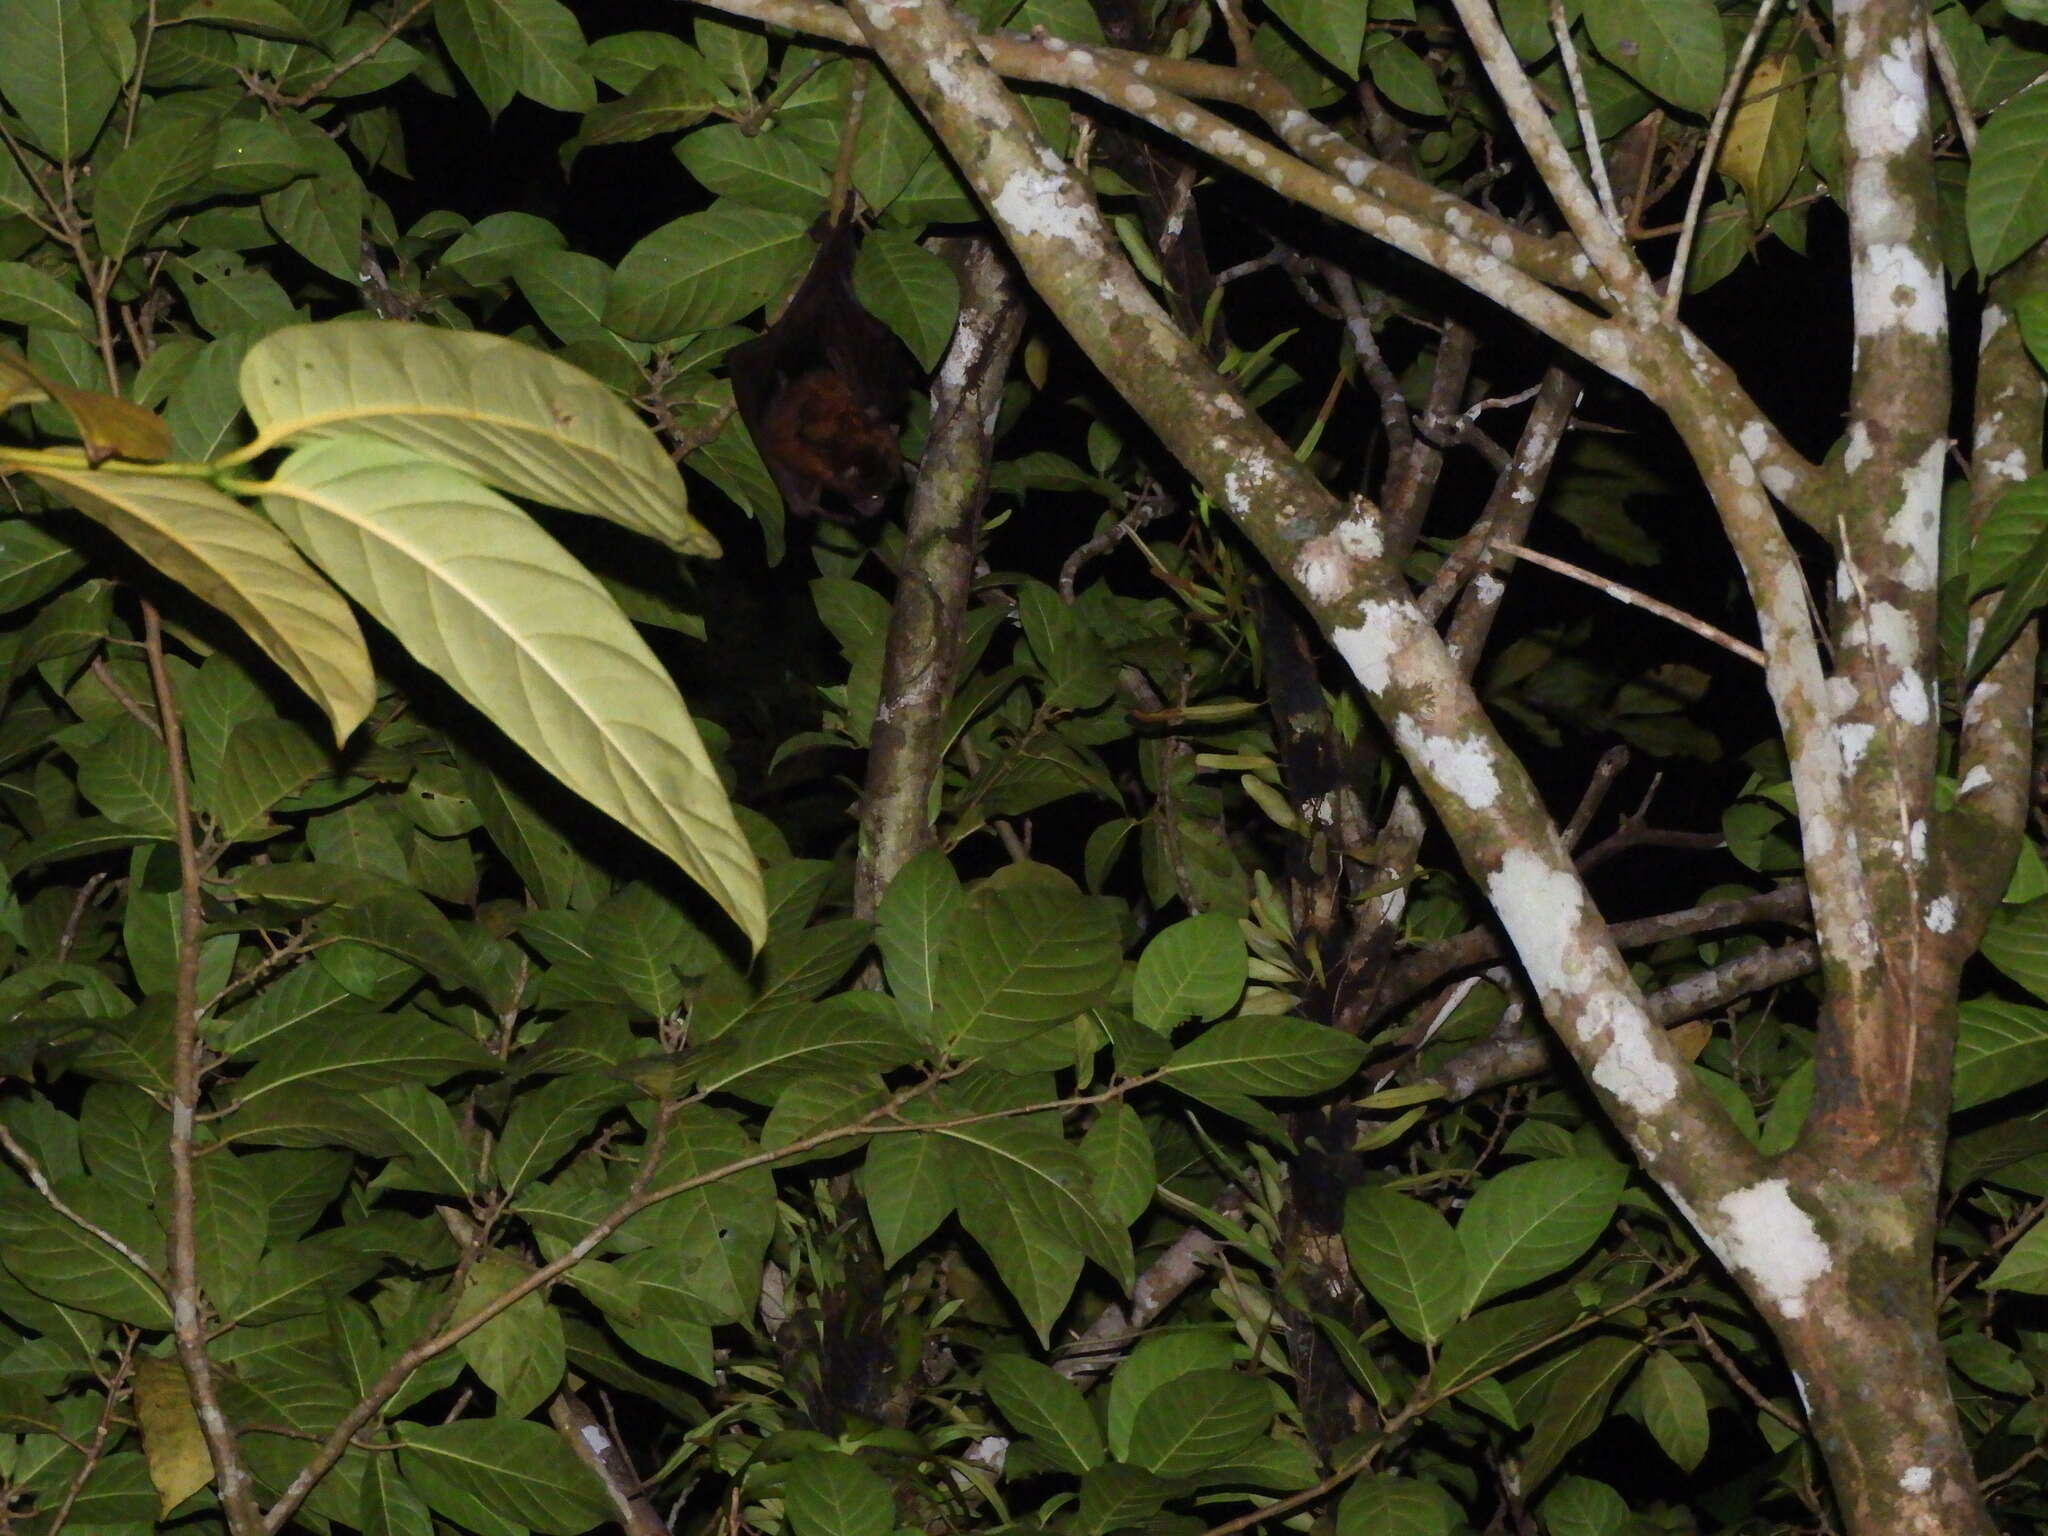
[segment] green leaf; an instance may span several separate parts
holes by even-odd
[[[1467,1313],[1494,1297],[1544,1277],[1572,1263],[1597,1239],[1614,1215],[1627,1174],[1621,1163],[1606,1158],[1548,1158],[1511,1167],[1478,1183],[1456,1227],[1464,1257],[1467,1289],[1463,1310]]]
[[[940,953],[933,1000],[938,1027],[955,1055],[974,1058],[1015,1044],[1075,1016],[1106,997],[1121,967],[1121,940],[1114,909],[1100,900],[1046,885],[1034,884],[976,891],[965,902]]]
[[[187,117],[178,119],[141,134],[115,155],[98,180],[94,194],[94,229],[105,257],[116,262],[143,245],[167,212],[184,200],[213,171],[217,136],[214,124]]]
[[[270,482],[265,506],[293,540],[431,670],[498,725],[557,779],[648,840],[708,891],[756,944],[766,932],[759,873],[715,770],[668,675],[599,583],[528,516],[465,476],[393,445],[347,437],[297,451]]]
[[[435,26],[452,59],[494,117],[516,93],[562,112],[586,112],[596,104],[593,81],[581,61],[587,44],[573,12],[558,0],[435,0]]]
[[[1528,1299],[1498,1304],[1479,1311],[1454,1326],[1443,1340],[1434,1379],[1442,1386],[1454,1389],[1482,1379],[1565,1332],[1584,1310],[1568,1289],[1558,1289]]]
[[[890,989],[910,1017],[920,1020],[929,1017],[941,953],[964,900],[959,878],[943,853],[931,848],[912,857],[895,875],[879,902],[875,938]]]
[[[68,283],[61,282],[42,270],[22,262],[0,262],[0,320],[26,326],[52,327],[88,336],[95,332],[91,311]]]
[[[1224,1463],[1265,1433],[1274,1412],[1274,1397],[1266,1382],[1229,1369],[1206,1369],[1178,1378],[1172,1390],[1153,1392],[1137,1409],[1131,1428],[1129,1459],[1163,1478],[1189,1477]]]
[[[1166,1082],[1181,1091],[1206,1100],[1224,1096],[1289,1097],[1322,1092],[1340,1085],[1354,1073],[1365,1055],[1365,1047],[1353,1037],[1333,1028],[1282,1016],[1251,1015],[1218,1023],[1174,1053],[1163,1072]]]
[[[1055,1121],[1043,1116],[1021,1116],[947,1127],[942,1134],[957,1143],[956,1191],[962,1203],[963,1219],[972,1224],[976,1214],[999,1205],[1014,1218],[1088,1256],[1125,1285],[1133,1278],[1129,1236],[1121,1227],[1112,1227],[1094,1202],[1091,1176],[1079,1153],[1066,1142]]]
[[[861,1171],[862,1189],[884,1262],[891,1265],[931,1234],[954,1209],[955,1197],[951,1168],[952,1146],[946,1137],[933,1133],[891,1135],[874,1140]]]
[[[1720,93],[1727,65],[1718,13],[1710,0],[1601,0],[1585,7],[1584,18],[1599,55],[1639,81],[1648,91],[1675,106],[1703,116],[1712,112]]]
[[[1637,1388],[1644,1422],[1670,1459],[1688,1474],[1697,1469],[1707,1450],[1709,1438],[1708,1407],[1705,1395],[1692,1371],[1673,1355],[1660,1349],[1647,1357]]]
[[[816,252],[809,235],[810,220],[803,216],[727,204],[675,219],[639,241],[618,265],[605,321],[607,327],[633,340],[656,341],[733,322],[763,306]]]
[[[2048,1294],[2048,1224],[2035,1224],[2008,1251],[1993,1273],[1984,1282],[1987,1287],[2011,1289],[2036,1294]]]
[[[1971,250],[1982,278],[1986,280],[2035,245],[2048,231],[2048,158],[2039,153],[2044,134],[2048,134],[2048,88],[2036,84],[1999,107],[1983,125],[1971,160],[1965,207]]]
[[[1541,1502],[1540,1509],[1546,1531],[1555,1536],[1620,1536],[1631,1527],[1628,1506],[1619,1493],[1606,1483],[1582,1477],[1568,1477],[1561,1480]]]
[[[1021,1355],[1004,1354],[983,1363],[981,1385],[1014,1428],[1031,1437],[1038,1451],[1058,1469],[1078,1475],[1103,1462],[1103,1436],[1077,1386],[1056,1372]]]
[[[1522,1458],[1523,1488],[1531,1492],[1543,1485],[1567,1453],[1606,1419],[1608,1406],[1616,1390],[1643,1353],[1644,1345],[1636,1339],[1598,1336],[1578,1348],[1552,1376]]]
[[[661,443],[606,386],[569,364],[506,338],[390,322],[352,322],[286,327],[252,346],[240,371],[241,390],[260,437],[244,456],[301,437],[365,436],[384,439],[513,494],[611,520],[688,555],[715,558],[719,545],[688,513],[684,485]]]
[[[2031,547],[2048,531],[2048,476],[2037,476],[2005,488],[1970,542],[1968,594],[1972,599],[2009,581]]]
[[[603,103],[585,115],[581,139],[584,144],[601,145],[640,141],[696,125],[729,95],[705,61],[677,42],[673,61],[654,66],[633,83],[619,100]],[[692,141],[686,140],[676,148],[679,157]]]
[[[689,174],[715,196],[763,209],[815,218],[830,196],[830,174],[789,134],[748,133],[737,124],[721,123],[692,132],[676,146],[675,154]],[[597,119],[616,110],[622,114],[660,82],[664,96],[679,95],[686,105],[663,112],[642,112],[639,117],[662,125],[649,131],[662,131],[671,117],[678,127],[703,116],[701,88],[676,77],[677,70],[656,70],[626,100],[600,108],[585,131],[588,140]]]
[[[26,1185],[18,1184],[0,1197],[0,1264],[29,1290],[70,1307],[145,1328],[169,1329],[171,1316],[163,1293],[152,1280],[105,1243],[62,1216]],[[109,1188],[80,1178],[53,1180],[53,1190],[67,1207],[154,1265],[162,1265],[163,1238],[148,1212],[123,1200]]]
[[[356,1526],[362,1536],[433,1536],[432,1516],[423,1500],[400,1475],[396,1458],[388,1455],[370,1457],[362,1475]]]
[[[2048,528],[2044,528],[2013,564],[2008,573],[2006,585],[1991,616],[1978,635],[1966,669],[1967,677],[1973,681],[1990,667],[2048,599]]]
[[[205,783],[202,804],[215,815],[222,835],[231,840],[263,836],[277,827],[266,814],[282,800],[298,793],[314,779],[334,771],[334,758],[306,729],[293,720],[257,719],[238,723],[228,739],[210,783]]]
[[[166,837],[174,835],[175,819],[170,777],[162,743],[149,727],[130,717],[117,721],[99,743],[77,754],[78,791],[109,819],[140,832]]]
[[[84,567],[85,560],[74,544],[47,531],[40,523],[23,517],[0,521],[0,613],[11,613],[36,601],[58,588]]]
[[[0,94],[23,122],[33,143],[58,161],[81,161],[92,145],[136,63],[136,46],[128,6],[121,0],[10,0],[0,7]]]
[[[1353,1190],[1345,1202],[1344,1239],[1355,1272],[1362,1285],[1404,1335],[1424,1343],[1435,1344],[1461,1314],[1468,1285],[1464,1255],[1457,1235],[1434,1207],[1386,1188],[1363,1187]]]
[[[870,233],[860,246],[854,269],[854,290],[860,303],[897,333],[927,371],[937,368],[955,329],[959,308],[959,281],[951,265],[905,233],[883,228]]]
[[[1143,1528],[1146,1522],[1163,1507],[1175,1486],[1142,1469],[1119,1463],[1109,1463],[1093,1468],[1083,1476],[1080,1487],[1079,1536],[1110,1536],[1110,1533]]]
[[[256,1067],[237,1083],[236,1099],[244,1108],[268,1092],[299,1085],[343,1093],[366,1092],[407,1082],[437,1083],[463,1071],[494,1071],[500,1064],[495,1056],[449,1027],[410,1010],[391,1014],[364,1014],[340,1019],[323,1013],[267,1037]]]
[[[561,1316],[535,1291],[524,1296],[458,1343],[461,1357],[496,1396],[498,1412],[507,1417],[524,1416],[545,1402],[562,1383],[566,1360]],[[472,1266],[450,1322],[459,1324],[477,1315],[520,1284],[530,1272],[529,1267],[506,1254],[488,1252]]]
[[[2041,1000],[2048,1001],[2048,899],[2013,909],[1994,910],[1979,951],[2001,972]]]
[[[1267,6],[1298,38],[1348,79],[1356,79],[1368,16],[1365,4],[1334,4],[1329,0],[1266,0]]]
[[[1041,582],[1020,583],[1017,594],[1019,618],[1032,651],[1044,673],[1046,706],[1057,709],[1087,711],[1104,703],[1116,688],[1116,667],[1083,619],[1052,588]]]
[[[917,1059],[921,1049],[905,1027],[892,998],[856,992],[822,1000],[817,1006],[765,1019],[742,1032],[733,1050],[698,1077],[700,1092],[729,1091],[758,1103],[771,1103],[788,1083],[813,1073],[844,1074],[882,1072]]]
[[[1464,1524],[1463,1511],[1443,1488],[1414,1478],[1384,1474],[1356,1480],[1346,1491],[1338,1507],[1335,1525],[1336,1536],[1450,1536]]]
[[[1364,63],[1375,87],[1395,106],[1409,112],[1432,117],[1447,115],[1448,107],[1434,74],[1427,62],[1408,47],[1404,41],[1389,34],[1379,34],[1365,46]]]
[[[647,1254],[633,1256],[661,1266],[689,1296],[691,1320],[713,1325],[742,1321],[755,1309],[764,1254],[776,1227],[775,1185],[766,1168],[757,1166],[679,1192],[634,1219],[627,1232],[655,1245]],[[729,1117],[698,1105],[678,1114],[671,1127],[657,1188],[719,1173],[759,1150]]]
[[[509,1192],[517,1189],[544,1173],[575,1146],[595,1135],[602,1114],[628,1100],[633,1090],[617,1078],[602,1072],[568,1073],[525,1091],[515,1100],[493,1152],[493,1161],[499,1180]]]
[[[157,569],[226,615],[323,709],[341,743],[366,716],[376,694],[366,645],[352,613],[331,584],[310,568],[282,536],[243,507],[199,481],[146,478],[98,471],[39,468],[34,476],[64,500],[109,529]]]
[[[1177,1384],[1196,1372],[1229,1366],[1237,1359],[1237,1343],[1227,1331],[1215,1327],[1156,1333],[1142,1340],[1110,1377],[1105,1419],[1108,1443],[1112,1454],[1120,1461],[1129,1461],[1131,1434],[1139,1408],[1156,1393],[1178,1391]]]
[[[473,285],[486,285],[502,281],[527,261],[541,267],[566,254],[567,239],[557,226],[534,215],[512,210],[486,215],[444,250],[439,264]]]
[[[475,1530],[495,1530],[507,1519],[547,1536],[576,1536],[612,1516],[601,1486],[554,1431],[533,1421],[498,1418],[461,1420],[439,1425],[396,1424],[392,1426],[403,1448],[398,1459],[406,1480],[435,1512]]]
[[[1124,1102],[1105,1105],[1081,1140],[1080,1152],[1092,1172],[1095,1203],[1115,1221],[1127,1226],[1136,1222],[1153,1201],[1157,1173],[1151,1142],[1137,1112]]]
[[[1955,1051],[1953,1109],[1961,1111],[2048,1080],[2048,1011],[1987,998],[1965,1001],[1958,1009],[1959,1023]]]
[[[1166,1034],[1190,1018],[1206,1021],[1217,1019],[1235,1006],[1244,989],[1248,972],[1248,953],[1236,918],[1213,912],[1185,919],[1162,930],[1148,944],[1138,959],[1131,1008],[1139,1025]]]
[[[791,1462],[783,1482],[784,1503],[796,1536],[883,1536],[895,1526],[895,1502],[891,1485],[852,1456],[829,1452],[802,1456]]]

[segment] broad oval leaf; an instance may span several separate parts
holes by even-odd
[[[676,219],[640,240],[619,263],[605,316],[607,327],[632,340],[657,341],[733,322],[766,304],[815,253],[807,216],[725,204]]]
[[[883,1536],[894,1527],[894,1495],[889,1483],[852,1456],[834,1451],[803,1456],[791,1463],[783,1483],[786,1508],[796,1536]]]
[[[1174,1390],[1154,1392],[1138,1407],[1131,1428],[1129,1459],[1166,1479],[1191,1476],[1209,1467],[1220,1465],[1264,1434],[1274,1412],[1274,1398],[1268,1384],[1229,1368],[1194,1371],[1176,1381]]]
[[[1156,935],[1138,957],[1131,1007],[1137,1023],[1164,1034],[1190,1018],[1206,1021],[1216,1019],[1235,1005],[1242,994],[1248,975],[1248,950],[1235,918],[1221,913],[1207,913],[1176,922]]]
[[[1563,1456],[1605,1420],[1610,1400],[1643,1351],[1644,1345],[1637,1339],[1603,1336],[1582,1344],[1552,1376],[1522,1457],[1523,1488],[1533,1493],[1555,1470]]]
[[[2040,153],[2044,135],[2048,135],[2048,86],[2035,85],[1999,107],[1984,124],[1971,157],[1965,207],[1971,251],[1982,277],[1986,280],[2048,235],[2048,157]]]
[[[1350,1486],[1339,1505],[1335,1524],[1336,1536],[1449,1536],[1463,1524],[1463,1514],[1453,1498],[1441,1487],[1415,1478],[1389,1475],[1361,1478]]]
[[[1960,1110],[1982,1104],[2048,1079],[2048,1011],[1982,997],[1959,1005],[1953,1086],[1953,1109]]]
[[[367,715],[375,696],[375,681],[365,642],[348,604],[327,580],[307,565],[282,535],[233,500],[197,481],[43,467],[34,475],[63,499],[109,529],[155,567],[230,618],[322,708],[341,743]]]
[[[1708,1406],[1704,1392],[1692,1372],[1674,1355],[1659,1349],[1646,1360],[1637,1388],[1644,1423],[1672,1461],[1688,1473],[1696,1469],[1707,1451],[1709,1437]]]
[[[596,1479],[554,1431],[530,1420],[497,1417],[428,1425],[394,1425],[401,1443],[400,1464],[407,1480],[434,1511],[475,1531],[499,1530],[507,1519],[547,1536],[576,1536],[610,1517],[610,1505]]]
[[[1097,899],[1043,885],[976,891],[958,914],[938,960],[933,1002],[940,1028],[957,1056],[969,1057],[1001,1050],[1074,1016],[1106,997],[1121,965],[1121,942],[1114,913]]]
[[[1345,1203],[1344,1239],[1355,1273],[1363,1286],[1398,1329],[1419,1342],[1435,1344],[1462,1312],[1467,1286],[1464,1254],[1456,1234],[1434,1207],[1388,1188],[1366,1187],[1353,1190]]]
[[[1040,1453],[1063,1471],[1080,1474],[1102,1462],[1105,1452],[1102,1434],[1078,1387],[1051,1369],[1021,1355],[1005,1354],[984,1363],[980,1381],[992,1400],[1016,1429],[1030,1436]]]
[[[1714,110],[1725,72],[1725,49],[1718,12],[1711,0],[1602,0],[1585,8],[1585,20],[1600,55],[1638,81],[1645,89],[1673,105],[1703,115]]]
[[[418,657],[557,778],[660,849],[712,895],[756,945],[766,930],[760,874],[715,770],[668,675],[601,585],[527,515],[460,473],[388,443],[346,436],[298,450],[267,485],[266,506],[289,537]]]
[[[1218,1095],[1266,1097],[1290,1097],[1321,1092],[1341,1084],[1358,1068],[1366,1049],[1357,1039],[1336,1029],[1287,1016],[1244,1016],[1217,1024],[1175,1053],[1164,1070],[1165,1081],[1182,1091],[1203,1099]]]
[[[1581,1256],[1612,1220],[1627,1173],[1620,1163],[1604,1158],[1550,1158],[1511,1167],[1482,1181],[1472,1195],[1456,1229],[1464,1255],[1468,1287],[1464,1311],[1559,1270]]]
[[[2036,476],[2006,488],[1976,531],[1970,545],[1968,595],[1973,598],[2010,580],[2026,553],[2048,528],[2048,476]]]
[[[343,433],[381,438],[514,494],[613,521],[688,555],[714,558],[718,541],[689,514],[682,479],[660,442],[607,386],[572,365],[506,338],[393,322],[339,322],[285,327],[261,339],[246,355],[240,373],[240,390],[260,437],[238,456],[243,459],[296,437],[329,437]]]
[[[523,1415],[540,1406],[562,1383],[566,1360],[561,1316],[537,1291],[526,1294],[462,1339],[456,1346],[464,1360],[496,1397],[498,1412],[509,1417]],[[451,1321],[460,1324],[479,1314],[517,1287],[530,1272],[529,1267],[506,1254],[491,1252],[471,1266]]]

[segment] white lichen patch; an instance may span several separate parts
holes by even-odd
[[[1470,585],[1476,602],[1483,604],[1493,604],[1498,602],[1505,590],[1503,582],[1491,572],[1479,574]]]
[[[2016,448],[2004,455],[1980,460],[1978,467],[1984,475],[1994,479],[2009,481],[2019,481],[2028,478],[2026,456],[2023,450]]]
[[[1750,458],[1744,453],[1730,454],[1726,467],[1728,475],[1736,485],[1743,487],[1753,486],[1757,479],[1755,468]]]
[[[1932,338],[1945,335],[1947,318],[1943,286],[1937,275],[1913,248],[1901,244],[1877,242],[1867,247],[1852,267],[1852,293],[1857,334],[1870,335],[1896,327],[1915,335]]]
[[[1346,156],[1342,163],[1342,173],[1346,181],[1355,188],[1363,185],[1369,172],[1369,168],[1363,159],[1353,156]]]
[[[1916,659],[1917,627],[1910,611],[1880,600],[1870,607],[1867,627],[1868,635],[1891,665],[1897,667],[1911,665]]]
[[[1928,687],[1917,671],[1909,670],[1892,683],[1887,696],[1893,714],[1900,720],[1912,726],[1926,723],[1930,713],[1930,697]]]
[[[1383,541],[1375,520],[1363,506],[1356,506],[1338,525],[1334,533],[1340,546],[1348,553],[1360,559],[1376,559],[1384,553]]]
[[[1624,996],[1603,992],[1587,1009],[1589,1023],[1604,1027],[1607,1042],[1592,1071],[1592,1081],[1641,1114],[1652,1113],[1667,1104],[1676,1092],[1678,1078],[1669,1063],[1656,1051],[1653,1039],[1654,1026],[1640,1007]]]
[[[1903,476],[1904,492],[1900,506],[1886,523],[1885,534],[1887,541],[1906,550],[1897,575],[1902,584],[1911,589],[1925,591],[1933,588],[1938,566],[1939,503],[1947,443],[1937,437]]]
[[[1896,38],[1884,54],[1843,88],[1843,107],[1847,141],[1856,145],[1875,161],[1906,153],[1924,128],[1927,108],[1924,57],[1906,36]]]
[[[1126,103],[1133,109],[1140,112],[1150,111],[1157,103],[1157,94],[1151,87],[1141,84],[1134,84],[1126,88],[1124,95]]]
[[[1320,607],[1328,607],[1350,592],[1354,579],[1354,562],[1332,537],[1325,536],[1307,541],[1300,550],[1295,560],[1295,575],[1312,602]]]
[[[1747,1272],[1761,1292],[1789,1318],[1804,1316],[1808,1288],[1832,1268],[1833,1258],[1810,1217],[1791,1198],[1787,1180],[1780,1178],[1765,1180],[1721,1197],[1715,1208],[1720,1220],[1718,1249],[1731,1267]]]
[[[1770,434],[1767,424],[1760,419],[1752,418],[1740,429],[1739,440],[1745,452],[1755,459],[1761,460],[1767,453],[1770,445]]]
[[[1790,469],[1780,464],[1768,464],[1761,470],[1761,477],[1764,485],[1771,494],[1781,499],[1789,498],[1796,486],[1796,477]]]
[[[1916,1495],[1926,1493],[1932,1486],[1933,1476],[1932,1469],[1926,1466],[1918,1465],[1907,1468],[1900,1476],[1899,1486],[1903,1492]]]
[[[1929,930],[1937,934],[1946,934],[1954,930],[1957,915],[1954,897],[1943,894],[1931,901],[1925,910],[1924,921]]]
[[[1087,207],[1063,201],[1065,178],[1045,171],[1021,169],[1011,173],[989,202],[999,221],[1025,238],[1047,238],[1061,241],[1092,254],[1098,247],[1093,219]]]
[[[1494,235],[1488,243],[1488,249],[1495,258],[1503,262],[1507,262],[1513,259],[1515,249],[1513,239],[1504,233]]]
[[[1858,765],[1875,733],[1875,727],[1867,723],[1844,723],[1837,728],[1845,769],[1853,772]]]
[[[1909,860],[1915,864],[1925,864],[1927,855],[1927,827],[1924,819],[1916,819],[1909,827],[1907,841],[1907,852]]]
[[[1395,601],[1370,601],[1359,605],[1358,624],[1335,630],[1332,635],[1333,644],[1361,685],[1373,696],[1383,695],[1391,683],[1391,658],[1409,634],[1408,611]]]
[[[1855,474],[1872,455],[1873,450],[1865,422],[1859,418],[1850,425],[1842,462],[1844,472]]]
[[[1515,847],[1504,855],[1500,869],[1486,880],[1489,897],[1511,936],[1518,956],[1554,1018],[1569,1022],[1581,1043],[1597,1052],[1592,1073],[1595,1083],[1640,1115],[1662,1110],[1677,1090],[1676,1073],[1656,1049],[1651,1023],[1629,992],[1627,975],[1609,953],[1586,942],[1580,928],[1584,915],[1583,887],[1569,870],[1552,865],[1530,850]]]
[[[1193,133],[1198,126],[1199,119],[1196,113],[1191,110],[1182,110],[1175,114],[1173,121],[1176,130],[1184,134]]]
[[[1980,312],[1980,351],[1990,342],[2000,328],[2007,323],[2007,314],[2003,307],[1995,303],[1987,303]]]
[[[1960,782],[1957,791],[1958,797],[1966,796],[1978,790],[1989,786],[1993,781],[1985,764],[1979,763],[1971,767]]]
[[[1500,787],[1491,746],[1476,736],[1451,737],[1423,730],[1411,717],[1404,714],[1397,719],[1393,735],[1405,756],[1452,795],[1475,810],[1485,810],[1499,799]]]

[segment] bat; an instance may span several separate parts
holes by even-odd
[[[727,360],[737,409],[792,516],[847,520],[877,516],[902,471],[897,434],[918,370],[906,347],[886,325],[867,312],[856,298],[851,277],[861,231],[850,215],[834,221],[828,214],[811,230],[819,251],[780,317],[759,337],[731,350]]]

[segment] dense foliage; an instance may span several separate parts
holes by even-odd
[[[1544,1039],[1540,1011],[1355,688],[1262,559],[1040,314],[980,431],[996,462],[956,499],[983,558],[949,636],[927,777],[856,787],[909,706],[890,679],[924,558],[899,524],[789,527],[720,366],[804,268],[819,213],[849,195],[871,218],[857,289],[946,389],[980,206],[903,91],[850,52],[836,7],[739,1],[631,17],[541,0],[6,0],[0,7],[0,358],[12,516],[0,522],[0,1527],[40,1536],[352,1529],[367,1536],[743,1530],[822,1536],[1019,1528],[1186,1536],[1265,1520],[1348,1535],[1833,1530],[1828,1473],[1770,1333],[1717,1261]],[[1271,0],[1252,14],[1180,0],[974,0],[1047,143],[1088,178],[1133,262],[1242,395],[1334,490],[1376,498],[1385,548],[1457,641],[1483,701],[1529,760],[1692,1079],[1762,1157],[1794,1150],[1814,1096],[1819,988],[1787,758],[1757,697],[1742,601],[1684,461],[1640,400],[1404,256],[1325,219],[1324,193],[1198,157],[1164,106],[1144,133],[1057,73],[1105,42],[1260,82],[1376,154],[1374,175],[1478,198],[1502,248],[1572,292],[1565,250],[1450,8],[1397,0]],[[1749,312],[1770,286],[1840,302],[1842,114],[1828,11],[1661,0],[1513,1],[1499,18],[1575,150],[1589,121],[1617,224],[1690,292],[1721,288],[1730,355],[1767,355]],[[2025,847],[1962,1003],[1936,1251],[1940,1344],[1990,1509],[2016,1531],[2042,1522],[2048,1179],[2048,874]],[[2048,228],[2038,7],[2016,3],[1932,18],[1962,114],[1936,93],[1938,226],[1960,292],[2026,257]],[[1959,480],[1942,531],[1943,708],[2023,631],[2048,586],[2048,510],[2032,462],[1973,531]],[[560,164],[559,215],[471,205],[436,141],[493,121],[509,156]],[[1707,617],[1693,633],[1485,549],[1486,541],[1564,551]],[[923,850],[893,861],[873,819],[908,784]],[[918,401],[904,442],[914,460],[949,424]],[[1789,427],[1819,459],[1840,423],[1811,409]],[[2029,344],[2048,338],[2048,296],[2016,306]],[[591,178],[632,204],[570,213]]]

